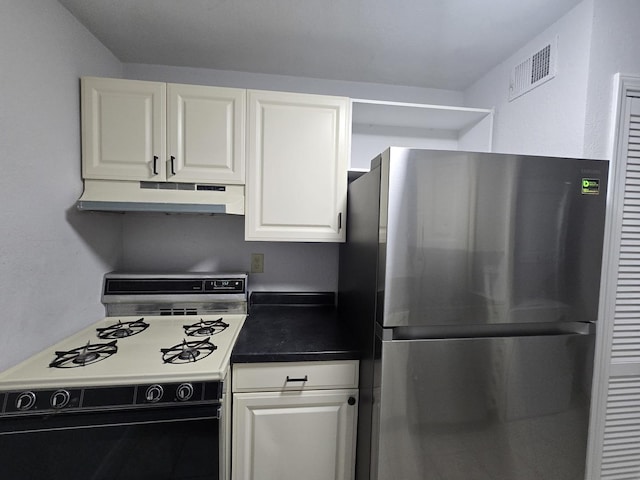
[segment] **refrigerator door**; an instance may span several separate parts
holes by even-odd
[[[374,390],[373,439],[371,461],[372,480],[584,480],[585,467],[593,341],[593,335],[563,334],[552,336],[396,341],[378,341],[378,359]]]
[[[384,326],[498,324],[596,320],[604,223],[608,161],[390,148],[380,159],[380,203],[377,320]]]

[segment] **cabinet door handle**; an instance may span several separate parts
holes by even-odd
[[[339,231],[342,227],[342,213],[341,211],[338,215],[338,229]]]
[[[297,378],[288,376],[286,378],[286,382],[306,382],[308,381],[308,377],[306,374],[305,376],[301,378]]]
[[[174,175],[175,175],[175,156],[171,156],[170,159],[171,174]]]
[[[158,174],[157,167],[157,163],[159,158],[158,156],[154,156],[153,158],[152,169],[154,175],[156,175]]]

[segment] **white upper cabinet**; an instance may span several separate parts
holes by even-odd
[[[82,105],[83,177],[93,179],[134,180],[156,180],[165,178],[165,107],[166,89],[163,83],[103,78],[86,77],[81,79],[82,93]]]
[[[130,80],[84,77],[82,81],[83,177],[87,179],[158,181],[244,184],[244,162],[246,90],[240,89],[171,84]]]
[[[167,84],[168,113],[167,124],[168,143],[167,152],[169,156],[167,178],[172,181],[187,182],[218,181],[228,183],[244,184],[245,176],[244,164],[246,91],[242,89],[173,84]]]
[[[345,240],[347,173],[350,139],[350,106],[348,98],[342,97],[250,90],[247,95],[249,108],[245,234],[245,240],[341,242]]]

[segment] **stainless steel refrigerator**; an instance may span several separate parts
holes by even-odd
[[[608,168],[607,161],[391,148],[372,161],[372,169],[349,185],[347,239],[340,252],[339,311],[352,325],[361,341],[360,402],[356,472],[357,480],[584,480],[595,328],[597,319]]]

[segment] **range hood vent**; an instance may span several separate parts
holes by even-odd
[[[244,215],[244,185],[230,185],[164,182],[142,182],[103,180],[85,180],[83,194],[77,203],[77,209],[87,211],[140,212],[186,213],[198,213],[211,214],[218,213]]]

